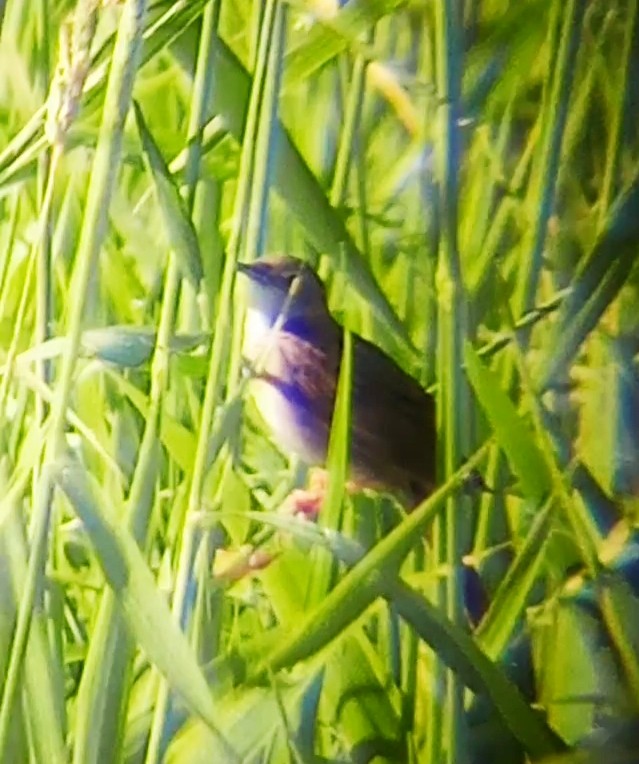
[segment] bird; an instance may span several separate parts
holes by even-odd
[[[343,348],[343,328],[330,313],[325,286],[311,265],[295,256],[264,256],[250,263],[238,263],[238,272],[249,279],[247,324],[245,330],[245,355],[251,360],[261,357],[252,382],[258,409],[282,450],[294,453],[310,467],[325,467]],[[376,345],[352,332],[353,365],[352,372],[349,479],[357,488],[370,489],[392,495],[410,511],[431,493],[435,486],[436,460],[436,409],[434,397]]]

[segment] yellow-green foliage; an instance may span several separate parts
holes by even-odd
[[[333,0],[197,0],[147,3],[143,0],[6,0],[0,12],[0,762],[375,762],[463,763],[573,760],[591,731],[601,728],[609,764],[639,743],[606,736],[609,724],[639,714],[639,606],[633,534],[639,478],[638,280],[639,188],[636,113],[639,38],[637,0]],[[285,251],[313,261],[327,285],[331,310],[347,328],[375,342],[438,396],[439,489],[408,516],[389,497],[346,494],[350,366],[344,363],[328,460],[334,479],[317,523],[291,515],[289,494],[307,479],[305,466],[279,451],[252,404],[241,346],[245,296],[235,285],[236,262]]]

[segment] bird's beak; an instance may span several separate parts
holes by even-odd
[[[247,277],[254,282],[261,283],[265,283],[265,275],[263,269],[258,262],[250,263],[242,263],[238,262],[235,267],[239,273]]]

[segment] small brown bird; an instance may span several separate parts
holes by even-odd
[[[310,466],[325,464],[342,354],[343,330],[329,313],[324,286],[310,265],[294,257],[263,258],[251,264],[240,264],[237,269],[251,280],[249,322],[254,332],[256,321],[262,328],[253,336],[248,328],[249,356],[256,357],[269,342],[267,353],[256,379],[255,396],[258,407],[277,440],[285,449],[295,453]],[[352,376],[350,478],[357,485],[392,493],[411,509],[431,492],[435,483],[435,459],[436,427],[434,398],[377,347],[357,335],[353,335],[353,372]]]

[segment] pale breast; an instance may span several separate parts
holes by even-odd
[[[305,462],[310,465],[318,465],[324,461],[325,454],[318,440],[316,432],[310,431],[301,419],[298,407],[291,403],[284,392],[279,389],[270,382],[259,378],[251,380],[250,391],[252,396],[262,417],[270,430],[277,445],[286,453],[292,453],[297,455]]]
[[[295,335],[283,330],[274,335],[271,328],[263,320],[259,313],[252,316],[250,311],[245,329],[244,355],[257,363],[256,375],[250,385],[250,392],[263,418],[271,431],[275,441],[284,451],[294,453],[310,465],[319,465],[325,462],[334,391],[321,383],[326,364],[325,354]]]
[[[261,311],[250,308],[246,311],[243,334],[242,353],[250,362],[256,362],[269,337],[272,333],[272,329],[268,322]]]

